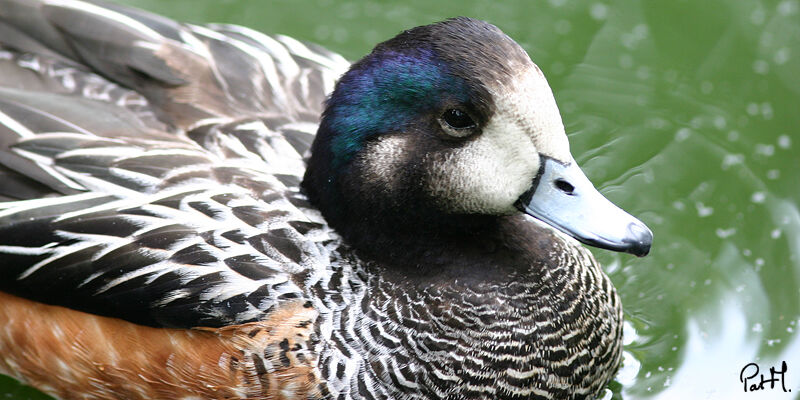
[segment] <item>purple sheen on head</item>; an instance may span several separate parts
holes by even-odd
[[[377,135],[401,131],[408,124],[412,123],[422,115],[436,111],[444,101],[459,102],[468,102],[468,87],[462,79],[451,74],[447,65],[434,54],[432,50],[416,48],[403,51],[389,50],[372,54],[353,66],[340,80],[334,93],[328,101],[328,107],[322,122],[332,136],[330,140],[333,168],[338,168],[349,161],[361,148],[366,140]]]

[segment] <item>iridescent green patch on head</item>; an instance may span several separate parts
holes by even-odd
[[[450,73],[447,65],[430,50],[415,49],[411,51],[400,52],[392,50],[374,54],[358,63],[340,79],[336,90],[328,102],[328,108],[323,122],[332,134],[330,141],[333,168],[338,168],[348,162],[362,147],[366,140],[377,135],[400,131],[426,113],[435,111],[445,102],[468,102],[468,87],[464,80]]]

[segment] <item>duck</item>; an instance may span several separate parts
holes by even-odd
[[[654,236],[645,224],[606,200],[575,162],[553,93],[543,74],[522,47],[492,24],[463,16],[405,30],[353,63],[318,45],[228,24],[190,25],[133,8],[94,0],[0,0],[0,326],[0,371],[60,399],[591,399],[601,395],[622,361],[622,305],[612,282],[583,244],[639,256],[648,254]]]

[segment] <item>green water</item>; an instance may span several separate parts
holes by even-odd
[[[354,60],[402,29],[461,14],[492,21],[521,44],[547,75],[561,109],[574,154],[589,176],[607,197],[646,222],[656,234],[652,255],[640,259],[599,250],[595,252],[621,293],[627,317],[625,364],[606,396],[621,399],[796,399],[800,390],[800,190],[798,149],[800,145],[800,1],[563,1],[463,1],[457,6],[427,0],[366,2],[298,1],[130,0],[124,2],[190,22],[231,22],[320,43]],[[787,361],[786,384],[791,394],[778,389],[744,394],[738,375],[746,364],[757,361],[763,370]],[[0,398],[37,399],[45,398],[0,377]]]

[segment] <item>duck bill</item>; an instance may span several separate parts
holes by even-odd
[[[534,181],[532,187],[518,199],[517,205],[520,210],[546,223],[588,245],[615,251],[630,253],[640,257],[647,255],[651,246],[653,235],[646,225],[612,203],[599,193],[574,161],[564,164],[547,157],[541,157],[542,164],[538,178]]]

